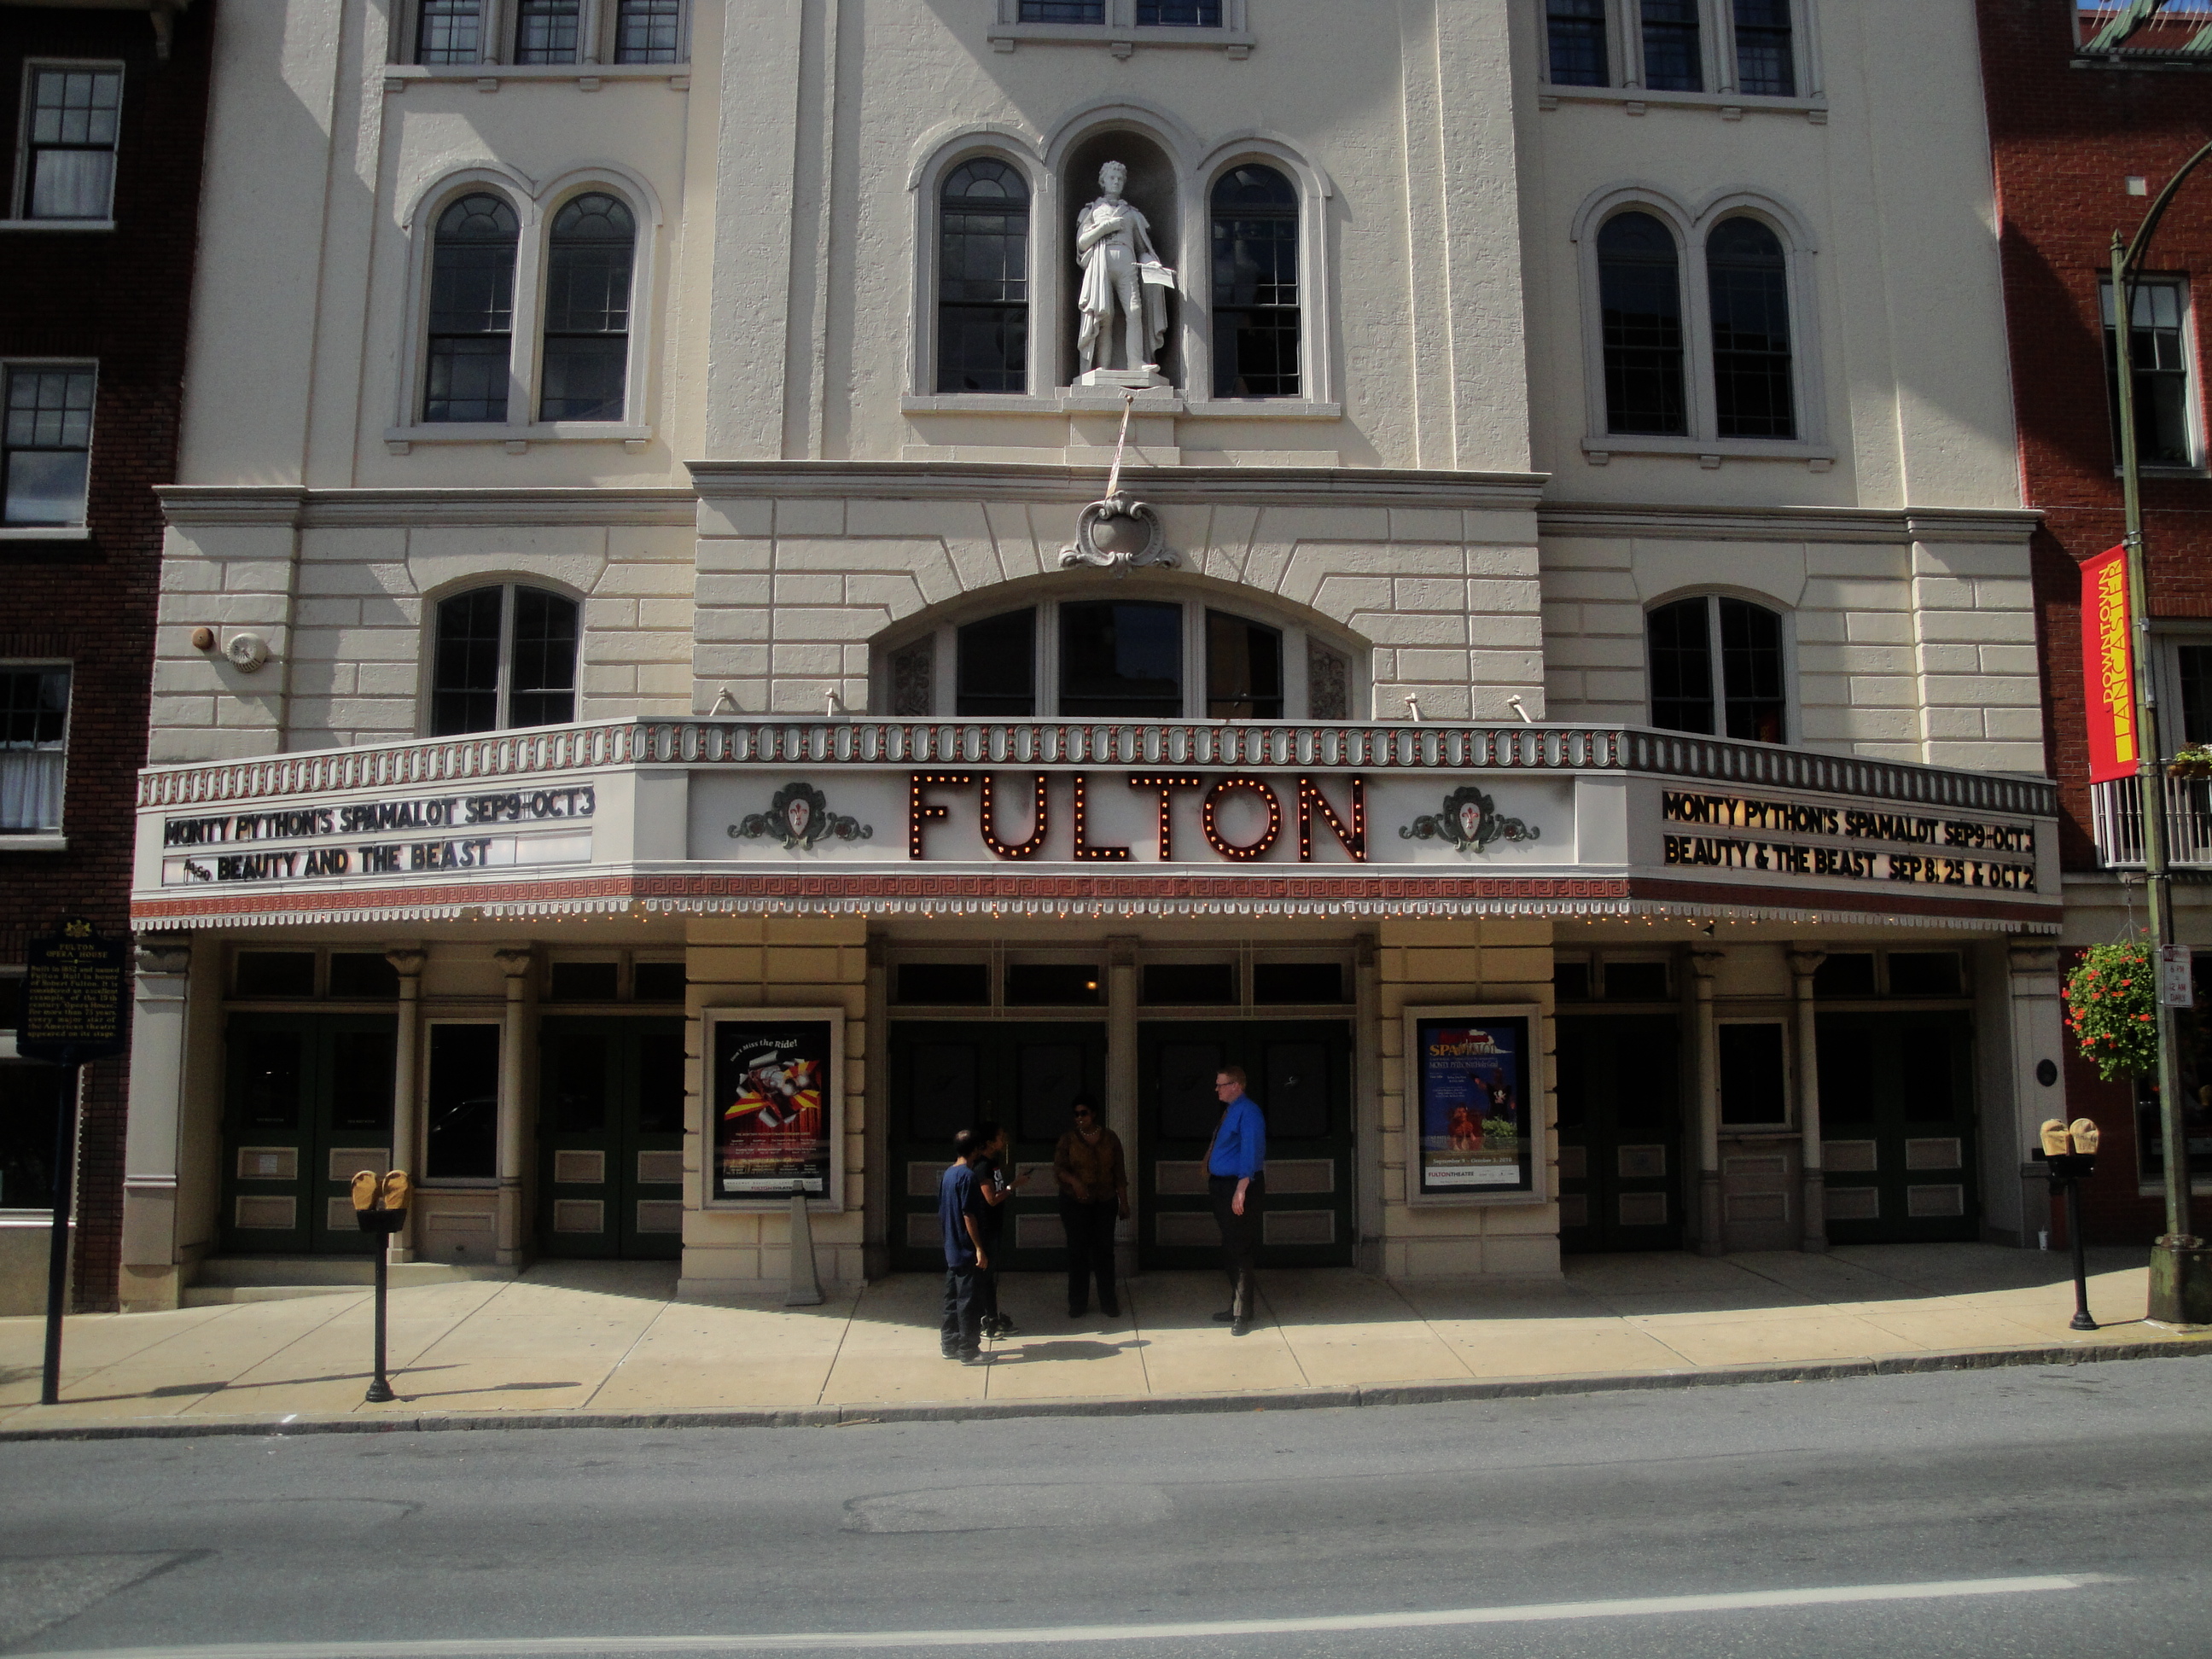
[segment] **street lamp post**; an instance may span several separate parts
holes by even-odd
[[[2154,945],[2160,951],[2174,941],[2162,766],[2163,744],[2158,727],[2154,664],[2150,649],[2148,583],[2140,498],[2140,463],[2133,388],[2132,327],[2135,285],[2149,243],[2181,183],[2212,154],[2208,143],[2176,172],[2153,203],[2132,240],[2124,246],[2116,230],[2112,247],[2118,414],[2124,499],[2125,561],[2136,635],[2134,693],[2145,876]],[[2212,1322],[2212,1256],[2192,1231],[2191,1178],[2175,1012],[2160,998],[2157,1006],[2158,1079],[2167,1229],[2153,1247],[2148,1315],[2153,1319],[2178,1323]]]

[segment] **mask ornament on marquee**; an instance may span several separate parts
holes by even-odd
[[[872,839],[874,828],[860,824],[854,817],[830,811],[824,793],[802,780],[787,784],[775,794],[766,812],[748,814],[740,823],[727,827],[730,838],[780,838],[786,851],[810,850],[824,839],[853,842]]]
[[[1498,815],[1492,798],[1471,784],[1450,793],[1437,814],[1421,816],[1399,831],[1401,839],[1445,841],[1457,851],[1482,853],[1494,842],[1533,842],[1540,838],[1541,830],[1519,819]]]

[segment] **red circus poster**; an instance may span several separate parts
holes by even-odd
[[[2091,782],[2097,783],[2135,775],[2141,757],[2134,697],[2135,669],[2125,549],[2116,546],[2085,562],[2081,567],[2081,605],[2085,699]]]

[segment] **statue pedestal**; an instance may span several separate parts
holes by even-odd
[[[1156,365],[1147,364],[1133,369],[1097,368],[1080,374],[1074,382],[1075,386],[1085,388],[1106,388],[1141,392],[1168,387],[1170,384],[1160,373]]]

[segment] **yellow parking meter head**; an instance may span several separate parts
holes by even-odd
[[[392,1170],[385,1176],[382,1182],[383,1207],[388,1211],[399,1211],[407,1208],[411,1191],[411,1177],[404,1170]]]
[[[350,1195],[353,1206],[356,1212],[366,1212],[374,1208],[380,1182],[375,1172],[365,1170],[355,1173],[350,1183]]]
[[[2093,1121],[2084,1117],[2074,1121],[2069,1131],[2074,1152],[2082,1154],[2095,1154],[2101,1133]]]
[[[2040,1129],[2041,1147],[2048,1158],[2066,1156],[2070,1151],[2068,1127],[2063,1121],[2054,1119],[2045,1121]]]

